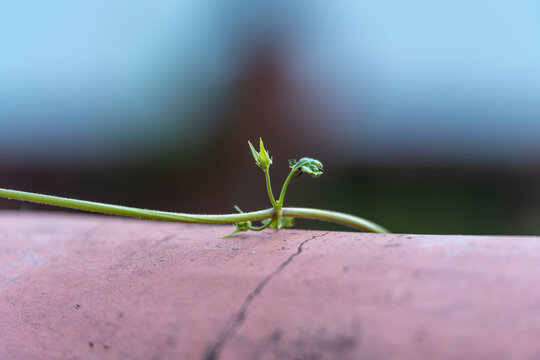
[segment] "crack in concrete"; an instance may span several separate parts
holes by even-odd
[[[221,335],[217,342],[208,348],[203,359],[206,360],[215,360],[219,359],[222,350],[232,335],[238,327],[242,325],[246,318],[246,314],[249,307],[253,301],[262,291],[271,280],[275,277],[288,265],[292,262],[294,258],[301,254],[304,245],[308,242],[314,239],[326,236],[330,232],[326,232],[320,235],[315,235],[310,238],[305,240],[298,246],[297,251],[287,258],[282,264],[263,279],[252,292],[250,292],[243,302],[236,314],[234,320],[227,330]]]

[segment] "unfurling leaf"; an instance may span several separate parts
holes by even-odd
[[[270,166],[272,164],[273,160],[269,155],[269,154],[264,147],[264,145],[262,139],[260,139],[260,150],[258,153],[253,146],[249,140],[248,143],[251,150],[257,166],[264,170],[267,170]]]
[[[245,221],[247,222],[242,222],[236,223],[234,224],[237,232],[248,231],[250,228],[252,224],[251,225],[251,221]]]
[[[323,164],[319,161],[315,159],[304,157],[297,161],[295,160],[289,160],[289,164],[291,169],[295,170],[299,170],[303,173],[307,173],[315,178],[317,178],[323,174]]]

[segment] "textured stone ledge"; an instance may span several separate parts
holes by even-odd
[[[233,227],[153,222],[101,216],[8,212],[0,213],[0,358],[5,359],[530,359],[540,356],[540,239],[536,237],[502,237],[387,235],[292,230],[252,233],[221,240]]]

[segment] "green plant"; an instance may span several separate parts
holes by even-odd
[[[285,194],[290,181],[296,173],[298,177],[305,172],[315,178],[323,174],[323,166],[320,161],[305,157],[298,160],[289,160],[291,171],[284,182],[277,202],[274,197],[271,185],[269,169],[273,161],[266,150],[261,138],[259,152],[248,142],[257,166],[261,168],[265,175],[267,191],[272,207],[268,209],[250,212],[242,212],[238,206],[234,206],[238,213],[214,215],[178,213],[151,210],[93,202],[19,191],[6,189],[0,189],[0,197],[46,204],[100,213],[157,220],[196,223],[233,223],[236,229],[225,238],[244,231],[260,231],[267,228],[279,229],[293,227],[293,218],[304,218],[324,220],[341,224],[357,229],[371,232],[384,233],[388,232],[385,228],[365,219],[344,213],[310,208],[284,207]],[[261,221],[261,226],[253,226],[253,221]]]

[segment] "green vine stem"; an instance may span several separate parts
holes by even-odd
[[[348,214],[334,211],[307,208],[291,207],[283,207],[281,211],[281,216],[288,217],[301,218],[323,220],[340,224],[359,230],[377,233],[389,233],[389,231],[383,227],[375,223],[363,218]]]
[[[0,189],[0,196],[6,198],[46,204],[56,206],[106,214],[157,220],[196,223],[227,224],[239,222],[258,220],[262,220],[273,217],[275,212],[273,208],[254,212],[216,215],[176,213],[152,210],[94,202],[40,194],[20,191],[5,189]]]
[[[256,151],[252,144],[248,142],[254,158],[256,165],[264,171],[268,195],[272,205],[271,209],[262,210],[244,213],[239,207],[234,207],[239,213],[214,215],[206,214],[192,214],[158,211],[100,203],[20,191],[7,189],[0,189],[0,197],[39,203],[93,212],[148,219],[179,222],[221,224],[230,223],[235,224],[235,231],[225,237],[229,237],[244,231],[260,231],[269,227],[279,229],[293,226],[293,218],[302,218],[323,220],[337,223],[360,230],[379,233],[388,233],[385,228],[365,219],[345,213],[309,208],[283,207],[286,190],[294,174],[300,175],[306,173],[317,179],[323,172],[323,166],[321,162],[315,159],[304,157],[297,161],[293,160],[289,161],[291,170],[282,187],[277,203],[274,197],[270,181],[269,168],[273,161],[260,138],[260,152]],[[252,221],[263,221],[261,226],[253,226]]]
[[[203,223],[226,224],[249,221],[254,221],[275,218],[276,214],[274,208],[251,212],[218,215],[196,214],[177,213],[151,210],[86,201],[7,189],[0,189],[0,197],[11,199],[40,203],[68,208],[100,213],[148,219],[192,223]],[[290,208],[285,207],[281,209],[281,216],[299,218],[316,219],[329,221],[337,223],[360,230],[379,233],[384,233],[388,232],[386,229],[365,219],[355,216],[339,212],[305,208],[290,207]]]
[[[282,187],[282,189],[278,201],[276,209],[276,213],[280,216],[282,215],[282,211],[281,211],[283,207],[285,194],[288,187],[290,181],[295,173],[296,173],[297,169],[293,168],[293,169],[289,174],[286,179]]]
[[[277,208],[277,204],[274,197],[271,185],[270,177],[268,168],[263,172],[265,173],[265,177],[268,195],[272,205],[275,210]]]

